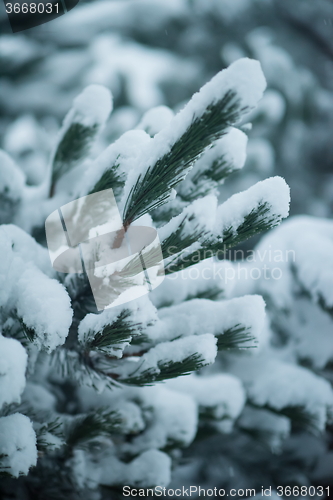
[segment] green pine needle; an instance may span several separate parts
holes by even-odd
[[[30,327],[25,324],[22,318],[18,317],[18,319],[21,325],[22,329],[22,331],[27,339],[31,342],[33,342],[36,336],[36,333],[34,329]]]
[[[243,326],[240,324],[236,324],[234,327],[230,328],[222,333],[216,335],[217,339],[217,344],[218,350],[236,349],[247,348],[257,348],[257,345],[243,345],[249,342],[258,343],[255,337],[251,333],[251,328]]]

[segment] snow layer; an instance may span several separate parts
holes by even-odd
[[[252,285],[260,293],[268,294],[278,307],[289,309],[294,292],[295,282],[294,271],[302,288],[310,294],[316,302],[322,298],[328,307],[333,307],[333,289],[332,285],[333,275],[333,224],[329,220],[306,216],[297,216],[289,219],[279,227],[268,233],[257,246],[253,258],[253,264],[260,268],[266,266],[270,270],[277,268],[276,275],[280,275],[280,279],[274,279],[274,275],[269,279],[263,275],[263,279]]]
[[[333,307],[333,289],[332,285],[333,279],[333,225],[332,221],[312,217],[300,216],[292,219],[284,225],[279,235],[275,233],[275,238],[270,243],[272,246],[277,244],[277,238],[281,238],[283,247],[287,245],[295,251],[295,265],[298,278],[306,290],[312,295],[315,300],[319,300],[323,298],[328,307]]]
[[[171,380],[167,382],[168,387],[175,391],[179,391],[183,396],[188,395],[194,398],[199,407],[199,411],[203,413],[209,411],[210,418],[223,421],[225,425],[223,429],[226,432],[231,432],[233,421],[241,414],[246,400],[244,388],[240,380],[232,375],[226,374],[220,374],[209,376],[198,376],[192,373],[191,375]]]
[[[150,298],[156,307],[165,307],[169,305],[177,304],[186,300],[200,296],[209,296],[214,295],[215,298],[227,298],[231,296],[235,281],[234,279],[229,279],[229,275],[233,277],[234,273],[233,264],[227,260],[223,261],[218,261],[213,258],[209,258],[182,271],[165,276],[163,283],[150,294]]]
[[[305,368],[288,363],[270,355],[268,350],[258,357],[236,360],[231,368],[232,373],[241,378],[247,390],[249,398],[255,404],[261,406],[267,406],[273,409],[278,410],[289,407],[301,407],[312,416],[318,429],[323,431],[328,417],[333,407],[333,392],[330,383]]]
[[[71,123],[79,123],[90,128],[95,125],[103,126],[112,110],[112,97],[109,90],[105,87],[101,85],[93,84],[85,88],[81,94],[80,94],[74,99],[72,108],[64,119],[63,130],[68,128]]]
[[[276,176],[257,183],[246,191],[238,193],[229,198],[226,202],[219,206],[217,212],[217,219],[215,227],[215,231],[217,235],[221,235],[225,229],[231,228],[236,231],[237,227],[244,221],[245,216],[249,214],[252,210],[256,210],[261,203],[267,203],[270,208],[269,212],[265,217],[274,217],[277,221],[288,216],[290,200],[290,190],[283,178]]]
[[[122,450],[136,454],[144,450],[154,448],[159,449],[163,449],[167,446],[173,444],[180,446],[188,446],[193,440],[197,431],[198,419],[198,409],[195,401],[187,391],[182,393],[162,387],[146,387],[137,393],[137,398],[147,416],[148,421],[147,428],[129,443],[123,445]]]
[[[74,475],[79,485],[82,487],[86,485],[93,488],[100,484],[108,486],[127,485],[144,488],[153,487],[156,485],[165,486],[170,482],[171,476],[171,459],[167,454],[160,451],[152,449],[144,452],[129,463],[122,462],[110,451],[105,453],[99,457],[97,462],[91,458],[82,450],[76,450],[74,456],[72,463]]]
[[[48,350],[52,350],[59,345],[63,344],[68,333],[73,314],[70,303],[70,299],[64,287],[57,280],[52,279],[41,271],[38,266],[53,277],[54,273],[51,267],[48,252],[35,242],[33,238],[17,227],[10,225],[0,227],[0,305],[8,310],[15,310],[26,326],[35,330],[36,334],[35,343],[40,347],[44,347]]]
[[[169,107],[165,106],[158,106],[151,109],[144,114],[137,128],[145,131],[152,137],[162,130],[164,127],[168,126],[174,116],[173,111]]]
[[[35,239],[20,228],[12,224],[0,226],[0,247],[1,257],[0,261],[6,260],[6,254],[8,258],[16,257],[25,262],[31,262],[33,263],[46,274],[51,277],[54,277],[55,273],[52,268],[48,251],[36,242]],[[6,272],[10,272],[8,268]],[[9,252],[9,247],[12,250]],[[12,251],[12,256],[10,256]]]
[[[242,326],[249,330],[250,335],[256,339],[242,345],[245,347],[259,342],[264,325],[265,313],[265,304],[261,296],[246,296],[225,301],[213,301],[205,299],[193,299],[180,304],[165,308],[159,310],[159,321],[147,329],[146,333],[152,341],[158,342],[170,340],[180,337],[185,337],[207,333],[219,336],[228,330],[236,326]]]
[[[293,308],[288,312],[278,310],[274,319],[276,326],[288,335],[288,347],[296,356],[300,361],[304,361],[311,364],[315,369],[323,369],[329,361],[333,360],[333,346],[332,323],[332,317],[315,303],[304,297],[294,297],[293,301],[288,304]]]
[[[28,474],[30,467],[35,466],[37,462],[36,436],[30,419],[26,416],[19,413],[17,413],[0,418],[0,456],[4,455],[0,460],[0,470],[3,468],[5,472],[9,473],[16,478],[21,474]]]
[[[73,312],[70,299],[64,287],[57,281],[49,278],[38,269],[33,266],[27,266],[18,281],[16,288],[17,300],[16,304],[18,316],[22,319],[26,326],[33,329],[35,333],[34,343],[39,347],[43,347],[49,352],[65,342],[72,320]]]
[[[207,333],[202,335],[186,337],[169,342],[161,342],[156,346],[152,348],[139,359],[139,366],[137,366],[138,360],[129,361],[120,367],[121,373],[120,379],[131,377],[138,377],[147,370],[157,375],[161,372],[160,365],[164,364],[181,362],[188,357],[195,355],[199,355],[199,361],[201,366],[212,364],[215,360],[217,352],[217,348],[216,344],[217,340],[212,334]]]
[[[15,339],[3,337],[0,333],[0,409],[3,404],[18,403],[20,402],[20,397],[24,389],[26,380],[25,377],[25,372],[27,364],[27,354],[23,346]]]

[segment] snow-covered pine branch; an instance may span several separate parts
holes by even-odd
[[[191,101],[173,118],[167,126],[154,136],[148,149],[144,151],[134,172],[128,178],[124,192],[124,221],[126,226],[141,216],[167,202],[172,196],[174,187],[183,179],[206,148],[228,131],[229,127],[256,106],[264,91],[266,84],[258,62],[248,59],[238,61],[217,75],[196,94],[192,97]]]
[[[86,315],[79,325],[78,330],[78,339],[83,349],[87,351],[92,350],[120,358],[122,357],[124,349],[150,325],[154,323],[157,319],[156,310],[149,300],[141,301],[140,307],[137,305],[127,304],[122,308],[105,309],[100,315],[92,314]]]
[[[194,243],[185,250],[181,251],[183,235],[181,231],[175,246],[175,253],[180,252],[176,257],[170,259],[165,269],[166,275],[186,268],[207,258],[218,254],[223,255],[226,251],[252,236],[277,226],[283,218],[288,217],[290,198],[289,187],[281,177],[274,177],[260,182],[243,192],[234,195],[214,210],[213,202],[210,207],[210,215],[207,227],[208,231]],[[182,220],[182,215],[175,217],[175,225]],[[190,224],[195,227],[195,216]],[[204,202],[205,198],[193,203]],[[169,226],[174,222],[170,221]],[[184,209],[188,212],[189,208]],[[167,232],[167,228],[163,231]]]
[[[188,300],[195,298],[204,298],[214,300],[229,298],[232,295],[235,282],[229,277],[234,275],[234,268],[233,263],[227,260],[216,260],[213,256],[200,262],[179,272],[167,275],[161,285],[151,292],[150,297],[154,305],[159,308],[166,307]]]
[[[328,421],[332,420],[333,402],[333,391],[330,383],[307,369],[275,358],[271,351],[265,351],[255,358],[249,358],[240,360],[234,359],[231,372],[242,380],[247,391],[250,403],[256,407],[264,408],[276,413],[286,416],[298,427],[305,428],[313,432],[323,431]]]
[[[278,408],[265,403],[259,408],[235,362],[230,364],[236,375],[202,372],[200,378],[193,373],[231,355],[235,349],[243,354],[238,359],[240,366],[249,351],[257,351],[259,358],[269,334],[265,318],[265,303],[259,295],[233,297],[235,286],[226,276],[235,264],[214,260],[213,256],[260,232],[276,225],[288,214],[289,190],[283,179],[276,177],[257,184],[218,206],[217,189],[227,175],[243,167],[247,140],[245,134],[231,125],[237,123],[257,104],[266,85],[258,62],[244,59],[218,74],[175,116],[168,108],[156,109],[145,115],[136,130],[128,131],[91,161],[86,161],[93,138],[104,123],[110,108],[108,91],[100,87],[90,87],[74,101],[74,108],[66,117],[52,160],[53,176],[52,198],[36,201],[33,210],[41,212],[38,220],[69,200],[111,188],[122,211],[126,230],[133,224],[157,227],[167,271],[170,275],[151,295],[151,300],[146,297],[97,313],[87,276],[83,274],[60,276],[51,267],[46,250],[14,225],[1,227],[0,295],[3,344],[14,350],[6,358],[6,380],[17,372],[3,403],[12,405],[2,410],[3,419],[19,413],[33,420],[34,448],[41,457],[33,473],[46,493],[55,484],[61,493],[72,488],[118,487],[125,483],[146,487],[169,483],[173,458],[202,431],[228,433],[237,427],[244,408],[253,415],[241,425],[250,429],[256,411],[276,413],[282,428],[289,418],[283,414],[289,407]],[[17,220],[25,227],[38,226],[37,218],[29,221],[33,198],[31,190]],[[129,277],[136,275],[141,264],[136,257],[129,260],[125,270]],[[30,443],[28,465],[19,472],[27,473],[34,460]],[[156,209],[165,203],[166,208],[159,220]],[[22,365],[19,370],[12,354],[17,352]],[[147,269],[153,260],[147,252],[145,262]],[[197,278],[187,280],[192,269],[198,273]],[[170,201],[178,189],[173,208]],[[306,413],[303,406],[297,415]]]
[[[144,354],[139,358],[129,358],[123,361],[118,370],[114,369],[118,376],[120,382],[133,385],[149,385],[155,382],[188,374],[197,370],[214,362],[217,353],[216,338],[210,333],[177,339],[172,342],[161,342]]]
[[[159,309],[158,315],[159,319],[144,331],[144,341],[155,344],[159,342],[174,341],[175,339],[205,333],[210,333],[216,336],[218,349],[257,347],[264,326],[265,310],[265,305],[261,296],[251,295],[224,301],[216,301],[204,299],[198,299],[188,300],[180,304]]]
[[[17,321],[21,324],[21,328],[30,341],[36,344],[37,348],[43,348],[50,351],[63,344],[68,334],[72,319],[72,311],[69,297],[64,287],[56,280],[47,275],[43,270],[54,276],[50,263],[45,262],[48,258],[47,251],[36,243],[33,239],[17,227],[9,225],[4,225],[0,228],[1,240],[0,244],[1,264],[1,287],[0,302],[2,307],[11,323],[8,327]]]
[[[92,142],[97,134],[102,128],[112,109],[112,105],[110,93],[105,87],[98,85],[89,85],[74,101],[73,106],[66,116],[59,134],[58,142],[53,152],[51,162],[51,193],[53,192],[56,182],[66,173],[86,158],[91,148]]]

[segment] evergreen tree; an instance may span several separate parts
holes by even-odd
[[[278,225],[289,212],[289,189],[282,178],[275,177],[259,183],[218,205],[216,194],[219,185],[227,175],[242,167],[245,159],[246,136],[235,126],[246,118],[263,94],[265,81],[258,62],[243,58],[217,75],[199,91],[178,114],[165,116],[165,110],[154,111],[144,118],[142,128],[155,131],[153,137],[141,129],[128,132],[94,159],[90,153],[93,140],[104,125],[112,106],[109,92],[102,86],[92,85],[76,98],[59,134],[42,183],[38,186],[27,186],[19,169],[5,152],[1,156],[1,194],[6,199],[4,223],[1,227],[1,367],[1,416],[0,420],[2,492],[15,492],[16,498],[79,498],[85,488],[85,498],[93,498],[98,487],[107,496],[110,488],[115,491],[125,484],[144,488],[169,483],[172,463],[177,463],[180,449],[189,445],[203,424],[220,432],[229,432],[246,402],[241,377],[230,373],[206,373],[204,368],[213,363],[218,352],[241,349],[248,354],[239,358],[239,364],[251,364],[252,354],[264,338],[264,302],[258,294],[232,298],[226,282],[220,275],[207,280],[206,273],[216,266],[226,277],[230,264],[214,260],[245,239]],[[151,295],[98,312],[85,273],[64,275],[52,269],[47,249],[34,239],[44,242],[43,225],[49,213],[76,198],[103,191],[113,189],[127,233],[139,223],[157,228],[164,260],[166,279]],[[315,411],[307,398],[297,400],[296,408],[287,397],[282,403],[268,400],[261,394],[260,379],[252,400],[254,413],[262,405],[266,411],[278,413],[282,422],[293,410],[318,428],[323,428],[332,398],[332,391],[322,380],[305,375],[308,385],[318,388]],[[126,268],[129,276],[137,274],[135,256]],[[194,268],[198,274],[197,279],[188,281]]]
[[[199,484],[205,487],[243,488],[282,485],[328,485],[332,478],[332,426],[323,431],[331,405],[331,375],[330,222],[312,218],[293,218],[263,240],[246,264],[232,261],[240,256],[229,248],[275,223],[264,207],[256,205],[256,196],[263,192],[272,205],[279,181],[267,181],[243,198],[234,197],[217,209],[214,194],[223,200],[273,173],[283,175],[291,186],[293,212],[327,216],[332,213],[331,148],[330,56],[332,3],[328,0],[203,0],[133,1],[79,3],[73,15],[59,19],[64,29],[36,30],[0,37],[1,144],[10,155],[0,153],[0,210],[2,257],[2,362],[5,367],[1,392],[2,436],[12,435],[11,445],[4,439],[2,491],[20,498],[81,498],[88,482],[90,490],[85,496],[95,498],[98,482],[106,499],[131,478],[137,486],[150,470],[154,482],[166,483],[171,460],[174,468],[170,485]],[[11,222],[45,246],[44,221],[49,214],[70,200],[112,187],[122,213],[133,217],[133,209],[150,210],[128,226],[139,224],[156,226],[163,245],[166,274],[164,282],[145,300],[98,315],[86,276],[55,274],[45,250]],[[161,184],[150,174],[153,166],[145,162],[147,151],[154,147],[149,138],[167,129],[154,144],[168,140],[174,112],[162,105],[142,115],[148,108],[164,103],[177,109],[197,88],[221,68],[246,55],[260,60],[269,86],[258,106],[226,132],[204,136],[214,147],[200,146],[193,151],[181,147],[182,166],[172,154],[162,159],[179,178],[163,178]],[[189,359],[181,367],[175,357],[174,342],[208,333],[217,337],[218,354],[214,365],[201,368],[198,375],[176,378],[180,372],[197,368],[199,359]],[[111,103],[101,87],[83,94],[83,100],[94,101],[86,115],[78,119],[72,111],[57,139],[57,121],[61,120],[74,96],[88,83],[100,82],[113,90],[115,111],[102,129]],[[33,464],[36,434],[39,461],[26,478],[5,480],[6,472],[16,476]],[[156,366],[155,354],[169,360],[164,344],[171,344],[173,366]],[[149,371],[133,373],[131,362],[143,358]],[[250,294],[263,295],[268,313],[263,327],[263,300]],[[226,218],[237,210],[242,212],[241,222]],[[153,200],[146,197],[152,185],[156,187]],[[147,376],[156,387],[142,387]],[[112,362],[112,379],[104,373]],[[254,237],[240,247],[252,248]],[[256,206],[252,214],[248,205],[249,197]],[[242,170],[248,135],[247,162]],[[107,145],[135,126],[115,144]],[[120,484],[108,474],[113,468]],[[184,448],[185,466],[178,449]],[[50,163],[48,152],[56,142]],[[135,166],[138,177],[128,176]],[[144,454],[159,449],[165,454]]]

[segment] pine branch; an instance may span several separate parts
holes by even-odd
[[[112,324],[107,325],[99,332],[88,331],[81,343],[85,350],[92,350],[106,354],[110,354],[110,350],[116,349],[118,345],[131,342],[133,336],[137,335],[137,334],[140,329],[140,324],[136,324],[129,320],[132,312],[128,309],[124,309]]]
[[[256,208],[252,209],[250,213],[245,216],[243,221],[236,229],[231,226],[223,230],[222,235],[217,237],[213,235],[209,237],[201,243],[200,247],[192,252],[184,252],[168,263],[165,267],[165,275],[180,271],[209,257],[218,255],[220,257],[233,247],[255,235],[277,226],[280,223],[282,216],[272,213],[270,204],[262,200]]]
[[[65,279],[63,283],[71,299],[72,303],[72,307],[74,311],[74,316],[79,322],[85,316],[90,313],[98,313],[96,305],[89,281],[87,275],[84,273],[80,274],[72,274],[66,275]]]
[[[54,194],[55,185],[62,176],[76,166],[88,156],[93,142],[96,136],[104,124],[111,110],[112,106],[110,92],[104,87],[100,85],[89,85],[81,94],[75,98],[71,109],[66,116],[60,134],[60,139],[51,161],[51,181],[50,196]]]
[[[159,361],[157,364],[158,370],[151,368],[142,371],[136,377],[135,373],[126,378],[122,378],[120,382],[131,385],[140,386],[152,385],[157,382],[189,374],[200,369],[207,364],[205,362],[200,354],[196,353],[186,357],[181,361],[174,362],[172,361]]]
[[[195,161],[210,144],[225,134],[229,126],[236,122],[247,109],[241,108],[240,101],[235,92],[229,90],[221,99],[209,105],[201,115],[193,118],[192,122],[185,132],[155,164],[148,167],[145,174],[139,176],[131,190],[125,206],[124,215],[124,223],[126,227],[139,217],[163,204],[169,199],[171,191],[179,182],[183,180]]]

